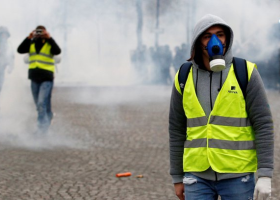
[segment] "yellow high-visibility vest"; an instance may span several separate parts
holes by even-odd
[[[187,117],[187,137],[184,145],[183,166],[184,172],[201,172],[207,170],[210,166],[215,171],[221,173],[236,173],[255,172],[257,169],[257,160],[254,139],[255,141],[255,135],[246,110],[246,103],[241,89],[235,75],[233,66],[232,64],[227,77],[216,99],[213,109],[207,119],[207,117],[196,95],[193,78],[192,67],[191,69],[186,82],[183,95],[183,105],[186,117]],[[257,66],[253,63],[247,61],[248,77],[249,81],[253,70]],[[175,78],[175,86],[180,93],[180,88],[178,80],[178,71]]]
[[[30,45],[29,56],[29,69],[33,69],[38,68],[46,70],[53,72],[55,71],[55,64],[54,66],[55,60],[54,62],[53,56],[50,51],[51,47],[51,45],[47,42],[46,42],[41,49],[38,55],[36,52],[35,46],[35,42]]]

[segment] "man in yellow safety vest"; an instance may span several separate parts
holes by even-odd
[[[31,89],[34,101],[35,102],[38,114],[37,123],[38,130],[35,132],[39,134],[43,134],[47,132],[51,121],[53,117],[51,106],[51,96],[52,92],[55,69],[55,62],[53,56],[61,53],[61,50],[44,26],[37,26],[36,29],[31,32],[27,38],[19,45],[18,49],[18,53],[29,53],[29,66],[28,77],[31,81]]]
[[[222,199],[232,200],[259,199],[267,199],[271,194],[271,181],[273,170],[273,123],[271,113],[263,84],[255,64],[244,60],[244,65],[246,69],[244,76],[247,80],[246,90],[243,91],[238,77],[234,69],[235,62],[232,53],[233,32],[229,25],[219,17],[208,14],[201,19],[195,27],[191,47],[190,58],[191,64],[184,83],[179,82],[180,73],[183,73],[183,65],[178,71],[175,77],[170,105],[169,124],[170,158],[170,173],[172,177],[176,194],[180,200],[186,199],[191,200],[203,199],[216,200],[220,195]],[[254,172],[257,172],[257,181],[255,185]],[[242,66],[235,66],[237,68]]]

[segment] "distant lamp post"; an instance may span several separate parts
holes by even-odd
[[[159,28],[159,24],[160,8],[160,0],[157,0],[156,3],[156,23],[154,31],[155,35],[155,47],[157,50],[159,46],[158,42],[159,44],[158,40],[159,42],[159,34],[161,34],[165,31],[163,30],[165,29]]]
[[[157,7],[156,5],[156,25],[155,30],[156,28],[155,35],[155,47],[158,48],[158,44],[159,30],[158,32],[159,26],[159,14],[160,0],[157,0],[156,3]]]
[[[137,23],[137,50],[140,50],[142,47],[142,35],[143,19],[142,4],[142,0],[136,0],[136,4],[137,16],[137,20],[138,18]]]

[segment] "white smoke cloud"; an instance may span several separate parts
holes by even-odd
[[[30,124],[35,126],[36,120],[36,112],[31,95],[27,73],[28,66],[23,61],[23,55],[16,53],[17,47],[37,25],[44,25],[62,49],[62,60],[58,67],[58,72],[56,76],[55,85],[72,85],[125,86],[136,84],[137,76],[132,69],[130,59],[131,51],[137,48],[137,36],[136,32],[137,20],[136,1],[112,0],[103,1],[95,0],[83,0],[79,1],[69,0],[51,0],[47,1],[41,0],[12,0],[8,1],[0,0],[0,25],[8,27],[11,35],[10,40],[13,45],[15,54],[15,68],[11,75],[6,74],[3,90],[0,95],[1,130],[2,136],[9,140],[5,135],[9,132],[16,133],[16,137],[20,138],[21,130],[28,135],[31,130]],[[159,45],[169,45],[173,52],[175,47],[187,42],[190,36],[188,32],[202,16],[209,13],[220,16],[232,27],[235,35],[234,45],[236,51],[247,49],[251,44],[255,45],[257,53],[251,56],[249,51],[243,57],[249,59],[254,62],[254,58],[266,60],[279,46],[269,38],[268,34],[273,24],[278,23],[280,17],[279,13],[280,1],[276,0],[248,0],[222,1],[214,0],[210,1],[204,0],[176,0],[172,1],[160,0],[159,28],[161,32],[159,36]],[[117,103],[149,99],[153,101],[158,99],[156,93],[150,92],[143,94],[137,88],[131,95],[119,96],[115,92],[109,93],[105,90],[97,96],[94,100],[90,100],[86,93],[78,97],[73,98],[76,102],[98,104],[111,103],[112,98]],[[147,48],[155,45],[156,0],[142,0],[143,16],[143,29],[142,33],[143,43]],[[33,118],[33,122],[24,121],[26,116]],[[165,97],[170,91],[159,93]],[[14,126],[15,121],[19,122],[19,126]],[[186,52],[186,60],[189,56],[189,52]]]
[[[130,59],[130,51],[136,49],[137,43],[136,33],[137,17],[135,1],[107,1],[103,2],[86,0],[80,1],[51,0],[47,2],[32,0],[25,1],[13,0],[9,4],[5,1],[1,0],[0,16],[2,20],[1,24],[7,26],[11,33],[11,39],[15,47],[39,24],[45,25],[62,49],[62,62],[58,65],[57,82],[71,82],[90,83],[96,85],[127,85],[133,83]],[[273,24],[278,23],[280,2],[276,0],[257,1],[253,0],[220,1],[216,0],[209,1],[203,0],[189,1],[181,0],[171,1],[161,0],[159,23],[161,31],[159,38],[159,45],[169,44],[172,51],[175,46],[180,46],[188,37],[186,32],[189,25],[192,29],[195,24],[203,15],[211,13],[219,16],[232,26],[235,36],[234,46],[245,49],[252,43],[259,49],[256,57],[265,59],[277,48],[277,44],[270,41],[268,37],[268,33]],[[143,16],[143,43],[149,47],[154,45],[155,41],[156,1],[142,0]],[[188,58],[189,52],[185,52]]]

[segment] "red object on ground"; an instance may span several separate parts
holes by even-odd
[[[126,172],[124,173],[120,173],[116,174],[116,177],[124,177],[131,176],[131,173],[130,172]]]

